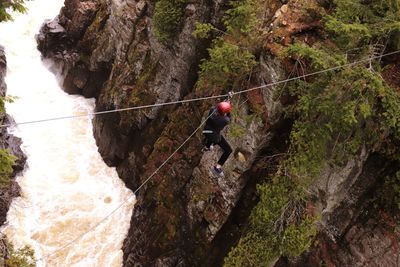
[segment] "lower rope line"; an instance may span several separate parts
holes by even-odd
[[[76,115],[64,116],[37,120],[21,122],[11,123],[0,125],[0,128],[17,126],[19,125],[23,125],[40,123],[60,120],[87,117],[92,117],[96,115],[101,115],[115,113],[120,112],[137,110],[164,106],[171,105],[201,101],[214,99],[218,98],[227,97],[229,94],[221,94],[223,95],[210,96],[190,99],[186,99],[168,102],[152,104],[145,105],[132,107],[109,110],[95,112]]]
[[[134,196],[130,197],[124,201],[101,220],[93,226],[83,233],[76,237],[72,240],[54,251],[38,259],[39,262],[50,257],[69,246],[70,246],[78,240],[82,238],[87,234],[94,230],[103,223],[109,218],[117,211],[132,199],[138,191],[154,177],[160,169],[164,167],[173,156],[188,142],[206,122],[215,112],[215,110],[204,120],[200,124],[172,154],[153,172],[137,189],[133,192]]]

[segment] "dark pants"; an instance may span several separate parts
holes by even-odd
[[[214,144],[212,138],[208,138],[210,137],[206,134],[205,135],[206,143],[206,147],[209,148],[212,144],[217,145],[221,147],[223,151],[223,153],[220,158],[218,162],[218,164],[222,166],[226,161],[232,152],[232,148],[231,147],[222,135],[221,136],[220,141]]]

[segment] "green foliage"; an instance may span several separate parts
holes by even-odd
[[[350,155],[354,155],[364,145],[372,149],[378,149],[382,143],[389,143],[393,141],[390,137],[400,139],[399,133],[400,99],[398,94],[384,82],[380,75],[361,66],[344,69],[316,76],[312,81],[298,82],[292,85],[290,94],[299,100],[288,109],[296,120],[291,134],[292,154],[290,158],[290,172],[298,181],[306,181],[305,187],[314,179],[327,164],[340,164],[345,162]],[[373,56],[375,52],[371,48],[377,41],[385,43],[385,39],[391,38],[393,32],[397,31],[396,25],[400,22],[399,11],[399,4],[391,0],[377,1],[352,1],[336,0],[336,13],[325,17],[325,26],[328,33],[333,31],[337,47],[327,46],[322,43],[316,43],[311,47],[301,44],[293,44],[287,49],[287,54],[311,66],[314,72],[347,63],[346,56],[349,47],[357,46],[356,60],[364,57],[366,51]]]
[[[259,0],[245,0],[241,1],[230,1],[231,8],[225,12],[225,16],[223,18],[223,22],[225,27],[225,31],[218,29],[209,23],[196,23],[196,29],[193,33],[194,36],[198,38],[208,38],[211,32],[214,31],[222,33],[229,36],[230,41],[244,44],[249,45],[249,43],[254,43],[258,36],[257,37],[258,32],[257,31],[262,22],[263,21],[257,18],[262,11],[259,7]]]
[[[240,48],[236,45],[219,38],[214,41],[213,47],[208,50],[210,58],[206,60],[203,60],[200,66],[200,77],[199,85],[202,86],[210,85],[214,87],[224,88],[232,85],[233,81],[234,81],[250,72],[251,68],[255,65],[255,60],[253,55],[248,51]]]
[[[227,133],[229,137],[234,138],[241,138],[247,132],[246,127],[241,123],[245,123],[247,124],[251,123],[255,118],[256,120],[256,116],[248,116],[244,117],[244,122],[239,120],[240,119],[239,110],[239,104],[234,102],[231,114],[232,116],[232,120],[228,127],[228,131]]]
[[[9,258],[5,260],[5,266],[8,267],[35,267],[36,265],[35,261],[34,252],[29,246],[25,246],[17,250],[14,250],[10,244],[10,254]]]
[[[194,32],[192,34],[194,37],[199,38],[205,39],[210,37],[211,32],[216,29],[212,24],[208,23],[200,23],[196,22],[195,26],[196,28]]]
[[[258,266],[263,267],[270,266],[270,262],[276,255],[274,251],[273,243],[266,239],[262,236],[258,236],[256,232],[250,232],[241,238],[238,244],[229,254],[225,259],[224,264],[225,267],[233,267],[254,266]]]
[[[330,32],[334,34],[337,44],[344,48],[358,47],[379,39],[383,36],[395,38],[394,37],[398,38],[400,27],[399,19],[400,15],[400,3],[396,0],[373,0],[369,1],[359,0],[350,1],[346,0],[335,0],[335,14],[326,16],[324,20],[326,29]]]
[[[180,27],[184,13],[184,10],[189,0],[159,0],[156,4],[153,18],[154,24],[154,31],[156,36],[161,42],[166,43],[170,42],[174,38],[178,31]]]
[[[5,112],[5,105],[6,101],[8,103],[13,103],[15,101],[16,97],[14,96],[3,96],[5,97],[0,97],[0,114],[6,113]]]
[[[304,203],[299,197],[297,189],[289,180],[284,177],[279,177],[276,183],[270,184],[258,185],[257,190],[260,197],[260,201],[251,214],[249,231],[241,238],[238,244],[229,254],[225,261],[224,266],[269,266],[270,262],[280,255],[293,256],[298,255],[307,249],[310,245],[316,233],[315,222],[313,218],[302,215],[303,205]],[[288,218],[294,218],[289,221]]]
[[[245,1],[231,1],[232,8],[227,11],[225,16],[223,20],[225,26],[228,33],[235,36],[242,35],[240,34],[248,35],[254,31],[256,27],[260,20],[257,19],[257,0],[247,0]]]
[[[0,149],[0,188],[8,186],[10,183],[11,176],[13,172],[13,167],[17,158],[6,150],[4,149]],[[0,97],[0,115],[2,118],[5,111],[5,102],[13,102],[16,98],[12,96],[7,96],[5,97]]]
[[[3,97],[0,97],[0,116],[2,116],[5,112],[5,102]]]
[[[34,252],[29,246],[25,246],[16,250],[12,244],[8,241],[5,235],[0,234],[0,266],[9,267],[35,267],[36,265],[34,256]]]
[[[296,113],[288,116],[298,116],[291,134],[291,140],[293,152],[290,158],[291,166],[291,174],[303,181],[311,180],[319,174],[322,168],[328,163],[340,164],[344,162],[349,155],[353,155],[358,152],[362,145],[372,145],[378,141],[381,129],[396,133],[397,117],[392,117],[393,113],[379,112],[383,108],[381,103],[387,103],[387,99],[394,100],[386,108],[398,109],[399,99],[396,100],[391,89],[381,81],[379,77],[363,68],[343,69],[332,77],[321,77],[312,83],[300,82],[295,83],[291,91],[292,95],[298,97],[298,101],[290,111]]]
[[[17,158],[6,150],[2,149],[0,149],[0,187],[4,187],[9,185],[12,173],[13,173],[13,167]]]
[[[24,13],[27,11],[25,5],[25,0],[12,0],[8,1],[0,1],[0,21],[5,21],[12,20],[12,15],[11,17],[10,11],[15,11],[19,12]]]
[[[328,164],[340,164],[345,162],[349,156],[356,154],[364,144],[371,149],[377,149],[381,143],[390,142],[391,138],[385,138],[391,136],[398,139],[400,131],[400,98],[382,79],[379,75],[369,71],[363,67],[354,67],[350,69],[343,69],[333,75],[320,76],[312,82],[296,82],[291,90],[291,94],[299,99],[290,109],[290,116],[296,117],[291,136],[292,153],[289,159],[290,163],[290,172],[293,177],[302,182],[307,186],[320,172]]]
[[[235,87],[243,79],[247,76],[256,63],[254,56],[250,49],[256,42],[252,35],[256,33],[256,26],[259,21],[257,18],[257,6],[255,0],[246,0],[242,1],[230,1],[232,8],[227,11],[223,19],[224,24],[226,28],[226,32],[216,29],[212,24],[197,24],[196,29],[193,34],[197,37],[202,38],[208,38],[212,30],[224,33],[223,37],[218,37],[213,40],[212,47],[208,49],[209,54],[209,58],[203,60],[200,66],[198,85],[199,89],[208,87],[220,89],[230,87]]]
[[[317,230],[315,226],[315,218],[307,217],[301,221],[300,225],[296,225],[290,224],[285,230],[282,238],[281,249],[280,254],[288,256],[298,256],[305,251],[311,246],[313,240],[317,233]]]
[[[345,64],[346,60],[344,56],[340,54],[332,53],[332,49],[325,51],[324,48],[319,45],[319,47],[311,47],[301,43],[296,43],[291,45],[290,45],[286,51],[286,54],[293,57],[304,58],[308,59],[311,64],[311,66],[314,70],[325,69],[329,68],[333,66]],[[318,46],[318,43],[315,45]]]

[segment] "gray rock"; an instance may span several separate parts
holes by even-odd
[[[182,27],[173,41],[168,44],[161,43],[154,35],[152,18],[154,10],[154,2],[144,1],[67,0],[59,17],[43,26],[38,42],[44,56],[51,58],[60,64],[65,77],[64,86],[66,91],[96,98],[96,110],[100,111],[179,100],[188,95],[195,97],[198,92],[192,92],[200,60],[206,52],[207,44],[193,38],[192,34],[196,22],[209,22],[223,29],[221,18],[227,8],[228,0],[205,2],[192,2],[186,6]],[[275,100],[276,87],[266,87],[265,89],[248,93],[246,103],[237,108],[238,116],[230,127],[244,130],[245,134],[224,133],[235,151],[224,167],[225,177],[214,178],[210,171],[221,152],[219,148],[202,156],[198,156],[201,136],[197,137],[177,154],[173,164],[165,167],[164,178],[169,179],[167,184],[159,177],[140,191],[131,222],[132,226],[124,243],[124,266],[189,266],[194,262],[199,263],[236,204],[247,181],[243,173],[249,169],[262,149],[269,146],[272,138],[269,129],[278,123],[282,116],[282,104]],[[135,189],[165,158],[159,146],[170,152],[182,136],[176,136],[176,129],[187,128],[175,121],[179,114],[190,109],[190,120],[197,121],[206,116],[199,114],[199,106],[157,107],[129,112],[96,116],[94,120],[94,133],[100,152],[107,164],[115,166],[120,176],[130,188]],[[341,168],[327,168],[311,189],[322,218],[321,230],[327,233],[332,242],[344,237],[360,213],[360,207],[366,193],[376,182],[376,178],[365,174],[365,166],[369,153],[364,150]],[[285,78],[278,60],[264,53],[259,60],[260,66],[256,73],[257,84],[263,85]],[[378,241],[372,238],[351,246],[350,258],[366,263],[362,250],[371,250],[372,243],[378,245]],[[277,27],[284,15],[291,12],[289,5],[279,9],[282,4],[275,3],[265,11],[267,17],[275,16],[271,27]],[[163,228],[169,219],[179,223],[179,227]],[[256,106],[262,111],[252,117]]]
[[[16,163],[13,167],[14,172],[11,182],[8,186],[4,187],[0,187],[0,226],[4,223],[6,219],[6,215],[10,205],[13,198],[19,196],[20,192],[20,188],[13,178],[17,175],[17,173],[23,170],[26,160],[26,156],[22,151],[20,147],[21,143],[22,143],[21,139],[9,134],[7,131],[7,127],[0,127],[0,149],[6,149],[12,154],[17,157]],[[0,46],[0,96],[5,96],[7,87],[4,78],[6,74],[7,67],[7,63],[4,51],[4,47]],[[13,122],[11,118],[7,114],[3,113],[0,116],[0,124],[9,124]]]

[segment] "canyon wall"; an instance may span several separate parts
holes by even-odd
[[[124,266],[219,266],[229,249],[239,239],[237,232],[247,224],[248,212],[257,202],[254,192],[256,182],[268,176],[271,160],[286,152],[291,123],[282,116],[285,102],[294,101],[289,98],[276,99],[278,87],[269,86],[261,90],[249,92],[233,99],[235,112],[231,128],[225,134],[234,151],[224,168],[225,177],[214,177],[209,170],[220,154],[220,149],[201,154],[202,138],[200,130],[153,176],[153,172],[190,136],[206,117],[207,111],[218,100],[162,106],[98,115],[94,119],[94,132],[99,151],[108,165],[116,166],[121,179],[134,191],[143,182],[147,182],[138,192],[129,232],[124,243]],[[196,90],[200,60],[206,57],[210,42],[194,38],[195,22],[211,23],[221,25],[222,16],[229,6],[227,0],[191,2],[184,7],[179,31],[170,43],[160,42],[154,33],[154,1],[65,0],[65,5],[58,17],[44,24],[38,38],[38,46],[44,57],[53,60],[64,76],[63,87],[67,92],[96,98],[96,111],[111,110],[227,93],[227,88],[214,88],[212,92]],[[370,151],[362,149],[359,154],[349,159],[343,168],[327,168],[310,188],[315,208],[321,215],[317,240],[310,251],[297,258],[280,258],[276,266],[319,266],[323,263],[333,266],[397,266],[398,236],[390,233],[390,227],[379,223],[384,213],[368,212],[366,205],[382,185],[382,178],[391,172],[393,165],[386,164]],[[315,38],[309,33],[321,27],[320,18],[302,14],[297,2],[268,1],[264,19],[266,37],[263,51],[257,53],[257,67],[245,87],[259,86],[287,78],[293,66],[280,59],[276,39],[285,46],[294,35]],[[390,216],[396,225],[396,216]]]

